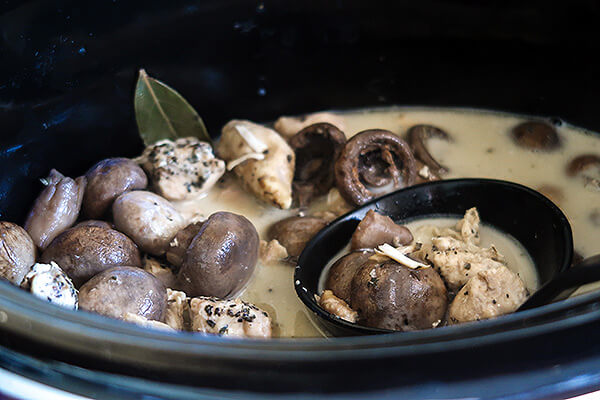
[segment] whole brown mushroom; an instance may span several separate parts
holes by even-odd
[[[448,168],[442,165],[432,157],[426,146],[426,141],[431,138],[436,138],[448,141],[452,141],[449,134],[443,130],[437,127],[429,125],[415,125],[408,130],[408,141],[413,151],[416,158],[426,165],[434,176],[442,175],[448,172]]]
[[[444,317],[448,305],[447,292],[444,283],[438,273],[432,268],[411,269],[391,260],[382,262],[377,260],[369,260],[357,271],[352,281],[350,305],[354,310],[358,312],[360,324],[367,326],[400,331],[408,331],[432,328],[440,324]]]
[[[90,168],[86,173],[87,183],[82,207],[84,214],[91,218],[99,218],[103,216],[118,196],[130,190],[146,188],[148,182],[145,174],[141,167],[131,160],[126,158],[109,158],[99,162]]]
[[[334,184],[334,165],[346,141],[346,135],[334,125],[327,123],[316,123],[301,130],[288,141],[296,155],[296,161],[293,185],[293,194],[300,207],[307,206],[314,197],[326,194]]]
[[[279,243],[285,247],[290,257],[298,257],[301,253],[306,245],[312,238],[317,233],[327,225],[327,222],[323,219],[315,217],[303,217],[293,216],[277,222],[270,227],[267,235],[270,240],[276,239]]]
[[[337,188],[346,200],[355,205],[361,205],[384,193],[373,191],[366,186],[381,186],[392,182],[392,187],[385,192],[412,185],[416,178],[416,166],[415,159],[408,144],[396,135],[389,131],[377,129],[360,132],[347,142],[335,165],[335,176]]]
[[[585,187],[588,187],[596,190],[600,190],[600,156],[595,154],[583,154],[572,159],[568,164],[566,168],[567,175],[573,177],[580,175],[583,179]]]
[[[390,217],[379,214],[372,210],[369,210],[359,224],[352,235],[351,244],[351,249],[355,250],[363,248],[374,248],[385,243],[395,246],[406,245],[412,242],[413,237],[409,229],[404,226],[396,224]]]
[[[123,193],[113,202],[113,217],[116,228],[131,237],[142,251],[158,256],[162,255],[168,250],[171,239],[186,225],[183,217],[170,202],[152,192],[137,190]]]
[[[328,273],[325,284],[325,288],[330,290],[339,298],[343,300],[347,303],[350,303],[351,293],[351,284],[355,274],[368,260],[374,253],[372,250],[362,249],[364,250],[354,251],[336,260],[329,270]]]
[[[31,238],[25,230],[19,226],[10,222],[0,221],[0,279],[5,279],[16,285],[20,285],[23,279],[31,267],[35,263],[36,253],[36,247]]]
[[[74,180],[65,176],[53,169],[48,177],[45,181],[47,185],[35,201],[32,208],[29,213],[25,222],[24,227],[31,237],[36,245],[42,250],[46,248],[55,237],[73,225],[78,218],[84,195],[86,181],[86,177],[80,177]]]
[[[96,226],[78,226],[65,231],[54,240],[41,255],[40,262],[48,264],[52,261],[56,262],[72,280],[76,287],[78,287],[95,275],[107,269],[117,266],[125,265],[141,267],[142,263],[139,251],[134,242],[122,233],[115,230]]]
[[[257,262],[259,249],[259,237],[255,228],[249,220],[242,216],[228,212],[218,212],[213,214],[205,221],[187,249],[182,265],[178,274],[176,286],[190,297],[201,296],[212,296],[220,298],[225,298],[235,295],[244,287],[251,277]]]
[[[529,121],[520,124],[514,127],[511,132],[511,135],[516,144],[527,149],[538,151],[549,151],[557,149],[560,145],[560,139],[556,130],[551,126],[546,123],[537,121]]]
[[[84,284],[79,291],[79,309],[95,312],[112,318],[123,319],[129,313],[138,315],[150,320],[163,322],[167,307],[167,295],[166,288],[156,277],[140,268],[123,266],[108,269],[96,275]]]

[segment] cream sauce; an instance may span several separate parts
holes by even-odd
[[[560,188],[563,195],[556,202],[566,214],[573,228],[575,248],[584,257],[600,253],[600,223],[593,224],[591,216],[594,212],[600,214],[600,192],[584,185],[582,179],[569,178],[565,173],[565,166],[573,157],[585,153],[600,154],[600,137],[592,135],[582,129],[564,124],[556,127],[563,143],[559,150],[546,153],[529,151],[515,145],[509,135],[510,130],[519,123],[530,119],[526,117],[487,111],[460,109],[388,108],[350,112],[339,114],[345,121],[347,137],[366,129],[382,128],[403,136],[411,126],[418,124],[432,124],[445,130],[455,139],[450,143],[432,138],[427,145],[435,158],[450,169],[447,178],[468,177],[478,177],[502,179],[520,183],[536,189],[544,185],[551,185]],[[307,310],[296,296],[293,285],[293,266],[286,264],[264,265],[259,262],[253,277],[244,292],[240,296],[243,300],[252,302],[270,312],[274,321],[274,336],[287,337],[321,337],[324,333],[312,323]],[[262,238],[266,238],[266,231],[271,224],[286,217],[297,214],[298,210],[279,210],[260,202],[240,187],[233,176],[228,176],[224,182],[213,188],[205,198],[179,203],[175,206],[188,218],[206,217],[215,211],[229,211],[244,215],[253,222]],[[323,209],[325,203],[322,198],[311,209]],[[524,277],[529,287],[530,282]]]

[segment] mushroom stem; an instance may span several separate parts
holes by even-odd
[[[434,174],[440,175],[448,172],[448,168],[442,165],[433,158],[427,148],[425,143],[427,139],[434,137],[448,141],[451,141],[451,137],[444,131],[434,126],[428,125],[415,125],[408,130],[408,137],[409,143],[416,157],[431,169]]]

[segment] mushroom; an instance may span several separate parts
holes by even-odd
[[[82,207],[84,214],[91,218],[99,218],[103,216],[110,207],[115,199],[121,194],[131,190],[147,188],[147,178],[141,167],[131,160],[126,158],[109,158],[99,162],[89,169],[86,174],[87,182]]]
[[[437,272],[432,268],[411,269],[391,260],[382,261],[376,260],[368,260],[356,273],[351,284],[351,297],[350,305],[358,314],[360,323],[367,326],[402,331],[408,331],[435,327],[441,323],[447,308],[447,292],[443,281]]]
[[[185,226],[185,220],[169,201],[154,193],[140,190],[124,193],[113,202],[113,217],[116,228],[126,234],[144,251],[153,255],[159,256],[164,254],[168,248],[170,242],[180,229]]]
[[[442,175],[448,172],[448,168],[437,162],[430,154],[426,146],[426,140],[434,137],[448,141],[452,141],[449,134],[440,128],[434,126],[421,124],[411,127],[408,132],[408,141],[414,153],[415,157],[421,161],[426,166],[427,166],[430,172],[434,176]],[[419,168],[420,171],[423,168]]]
[[[122,265],[141,267],[142,263],[139,251],[134,242],[127,236],[115,230],[96,226],[78,226],[65,231],[54,240],[41,255],[40,261],[47,264],[55,261],[73,281],[76,287],[78,287],[95,275],[106,269]]]
[[[259,237],[255,228],[249,220],[242,216],[228,212],[218,212],[213,214],[205,221],[187,249],[184,259],[177,277],[176,287],[185,292],[191,297],[198,296],[212,296],[223,298],[234,295],[240,291],[247,283],[251,277],[258,259],[259,245]]]
[[[336,185],[344,198],[355,205],[360,205],[382,194],[369,189],[366,185],[378,186],[392,182],[394,189],[412,185],[416,178],[416,162],[408,144],[390,131],[374,129],[360,132],[349,140],[344,147],[340,156],[335,164],[335,173]]]
[[[344,133],[334,126],[328,123],[317,123],[304,128],[289,140],[289,144],[294,151],[296,156],[295,173],[293,183],[293,193],[301,208],[308,205],[314,197],[326,194],[334,184],[334,173],[333,169],[335,161],[339,156],[346,141]]]
[[[221,138],[216,148],[217,154],[228,163],[227,169],[232,170],[240,178],[246,189],[262,200],[275,206],[284,209],[290,208],[292,201],[292,182],[294,175],[295,156],[293,151],[284,139],[272,129],[247,121],[239,120],[232,120],[223,127]]]
[[[283,116],[277,119],[274,125],[275,130],[285,138],[289,138],[295,135],[304,128],[317,123],[327,123],[336,126],[340,131],[345,131],[345,125],[344,118],[340,115],[327,112],[317,112],[319,113],[310,114],[300,117],[291,117]]]
[[[583,154],[572,159],[568,164],[566,168],[567,175],[573,177],[580,175],[583,177],[585,187],[600,190],[600,156],[593,154]]]
[[[385,216],[377,213],[372,210],[369,210],[356,228],[352,236],[351,245],[351,249],[355,250],[363,248],[368,248],[372,249],[385,243],[391,244],[396,247],[408,244],[414,239],[411,233],[406,227],[396,224],[389,216]]]
[[[359,251],[354,251],[336,260],[329,270],[325,283],[325,289],[331,290],[335,295],[337,297],[348,303],[350,302],[351,288],[351,284],[355,274],[370,257],[374,254],[373,250],[368,249],[364,249]]]
[[[5,279],[16,285],[20,284],[32,265],[35,263],[36,253],[36,247],[28,233],[22,227],[10,222],[0,221],[0,279]]]
[[[139,315],[149,320],[164,322],[167,305],[167,295],[166,288],[156,277],[140,268],[123,266],[108,269],[94,276],[81,287],[79,293],[79,309],[95,312],[112,318],[125,319],[128,313]]]
[[[326,221],[320,218],[314,217],[305,217],[293,216],[277,222],[270,227],[267,235],[270,240],[276,239],[279,243],[285,247],[290,257],[298,257],[302,252],[307,243],[312,239],[312,237],[327,225]]]
[[[511,132],[511,135],[516,144],[527,149],[537,151],[548,151],[556,149],[560,146],[560,139],[556,130],[551,126],[543,122],[535,121],[529,121],[520,124],[514,127]]]
[[[187,250],[191,242],[200,230],[201,227],[204,221],[198,221],[190,224],[176,234],[169,244],[166,254],[167,261],[176,267],[180,267],[182,264]]]
[[[86,178],[82,176],[74,180],[61,174],[57,170],[52,169],[49,176],[43,181],[47,185],[35,201],[33,206],[29,213],[25,222],[24,227],[31,237],[36,245],[41,249],[45,249],[54,238],[74,224],[78,217],[83,200],[86,183]]]

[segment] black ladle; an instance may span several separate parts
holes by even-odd
[[[593,257],[586,260],[573,270],[569,269],[573,255],[572,233],[569,223],[560,209],[540,193],[519,184],[491,179],[454,179],[427,183],[400,190],[381,197],[339,218],[317,234],[307,245],[299,258],[294,277],[296,291],[299,297],[313,313],[317,321],[333,334],[340,336],[393,332],[388,330],[362,326],[344,321],[323,310],[315,301],[315,294],[319,294],[319,279],[325,266],[349,241],[354,230],[359,222],[370,209],[389,216],[397,223],[425,217],[446,216],[462,217],[467,208],[477,207],[483,222],[511,235],[523,245],[533,260],[536,267],[541,287],[521,308],[524,309],[546,304],[569,289],[600,279],[599,256]]]

